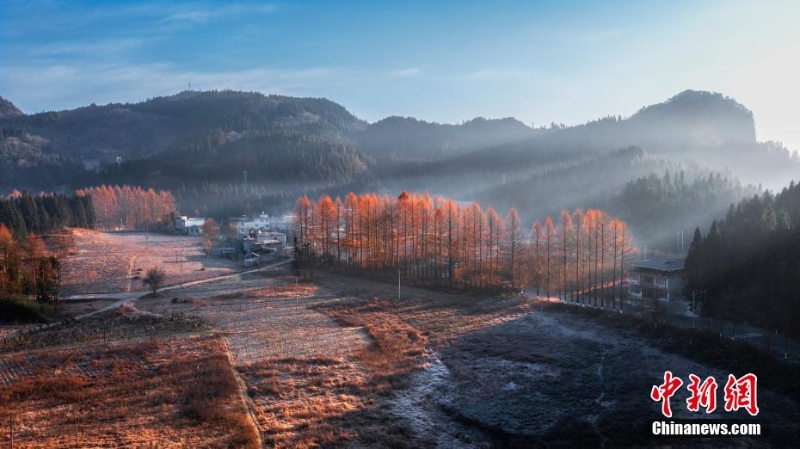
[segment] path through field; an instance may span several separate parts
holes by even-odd
[[[83,229],[72,229],[75,245],[63,262],[63,291],[67,294],[89,293],[128,292],[145,289],[140,280],[149,268],[158,267],[164,269],[167,275],[165,285],[185,283],[232,273],[238,269],[237,264],[229,260],[218,258],[209,258],[204,255],[200,237],[182,236],[175,236],[134,232],[130,233],[107,233]]]
[[[342,300],[324,288],[300,283],[296,287],[291,277],[265,278],[256,272],[248,275],[234,276],[171,291],[179,301],[141,299],[136,303],[137,308],[162,314],[183,313],[199,316],[207,320],[225,336],[233,352],[237,366],[272,358],[281,358],[343,355],[362,348],[369,342],[362,328],[343,325],[314,309],[318,305]]]

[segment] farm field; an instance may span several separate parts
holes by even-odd
[[[29,413],[14,421],[21,448],[40,435],[49,447],[69,447],[77,434],[81,445],[139,445],[143,440],[161,447],[181,446],[241,447],[261,442],[268,447],[491,447],[681,445],[683,440],[657,439],[647,433],[651,422],[661,418],[659,404],[648,398],[651,386],[661,382],[665,369],[685,378],[690,373],[724,379],[731,370],[724,365],[695,360],[670,350],[665,336],[648,337],[636,332],[636,322],[535,299],[473,296],[402,286],[402,300],[396,299],[398,286],[321,272],[311,281],[297,283],[286,265],[258,272],[172,290],[162,297],[139,299],[119,309],[49,329],[23,345],[0,353],[0,414]],[[770,424],[768,437],[736,440],[692,440],[704,447],[770,445],[785,446],[800,429],[800,403],[765,376],[759,386],[760,419]],[[183,376],[209,383],[221,394],[212,397],[226,413],[205,415],[186,400],[188,385]],[[685,388],[672,399],[677,418],[687,418]],[[740,413],[714,418],[746,418]],[[102,426],[91,427],[94,419],[104,419]],[[44,395],[51,388],[60,392]]]
[[[9,448],[13,431],[13,447],[27,448],[124,447],[256,447],[258,435],[250,420],[234,373],[229,364],[224,341],[214,337],[195,336],[181,339],[167,339],[114,346],[83,349],[28,352],[0,357],[0,372],[18,374],[12,381],[0,382],[0,416],[3,422],[0,445]]]
[[[69,255],[63,262],[63,294],[102,293],[145,290],[139,279],[149,267],[162,267],[167,275],[165,285],[173,285],[232,273],[239,268],[234,262],[219,258],[207,258],[203,253],[200,237],[188,236],[172,236],[149,233],[107,233],[83,229],[73,229],[74,246]]]

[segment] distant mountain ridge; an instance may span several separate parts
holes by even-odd
[[[36,190],[68,189],[94,182],[135,183],[165,187],[206,182],[232,182],[241,180],[243,171],[249,171],[252,182],[282,182],[289,180],[330,186],[353,182],[387,182],[394,172],[436,178],[457,171],[463,174],[478,170],[486,179],[527,176],[545,164],[565,164],[571,158],[591,158],[597,154],[637,145],[654,155],[692,159],[711,166],[724,168],[740,159],[746,167],[763,165],[763,154],[769,154],[764,173],[783,164],[785,149],[762,148],[756,141],[753,113],[734,100],[716,93],[686,90],[664,102],[643,108],[628,118],[608,117],[572,127],[532,128],[513,118],[495,119],[478,118],[459,124],[442,124],[393,115],[369,125],[332,100],[316,98],[301,98],[226,90],[222,91],[188,91],[135,103],[118,103],[25,115],[7,99],[0,102],[0,166],[8,175],[0,181],[0,192],[20,188]]]
[[[364,150],[377,158],[404,159],[436,159],[483,147],[502,144],[524,139],[533,136],[535,131],[514,118],[488,119],[480,117],[457,125],[429,122],[410,117],[391,116],[371,124],[362,133],[354,133],[352,136]]]

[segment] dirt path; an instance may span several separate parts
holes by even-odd
[[[75,316],[73,320],[81,320],[89,317],[116,309],[135,300],[142,298],[147,293],[142,291],[136,292],[96,293],[70,295],[62,299],[66,301],[75,300],[109,299],[116,300],[110,304],[87,313]],[[158,290],[161,293],[203,284],[218,282],[231,279],[240,279],[245,275],[256,273],[260,271],[275,268],[289,264],[294,259],[289,259],[269,265],[251,270],[193,281],[180,285],[167,286]],[[58,325],[63,324],[62,320],[55,322],[31,327],[24,329],[18,329],[9,331],[4,334],[4,338],[14,338],[21,330],[34,329],[41,330]]]
[[[243,377],[236,368],[234,356],[231,350],[228,342],[225,340],[225,353],[233,372],[235,373],[236,381],[239,387],[239,400],[243,408],[247,410],[251,425],[256,429],[258,436],[258,447],[264,447],[263,436],[263,432],[260,425],[253,408],[253,405],[247,393],[248,387]]]

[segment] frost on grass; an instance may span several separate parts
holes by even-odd
[[[4,425],[14,424],[14,447],[70,448],[75,447],[256,447],[257,434],[241,401],[234,372],[226,356],[224,346],[219,339],[206,337],[184,337],[120,346],[73,350],[63,350],[31,352],[0,357],[0,378],[13,375],[13,382],[0,386],[0,413]],[[8,434],[3,431],[0,435],[0,446],[10,446]]]
[[[218,258],[208,258],[203,254],[200,237],[179,236],[139,233],[106,233],[82,229],[74,229],[75,251],[62,262],[63,290],[64,294],[91,293],[102,293],[143,290],[141,279],[148,268],[157,267],[164,268],[168,276],[164,285],[171,285],[228,274],[237,268],[233,262]]]

